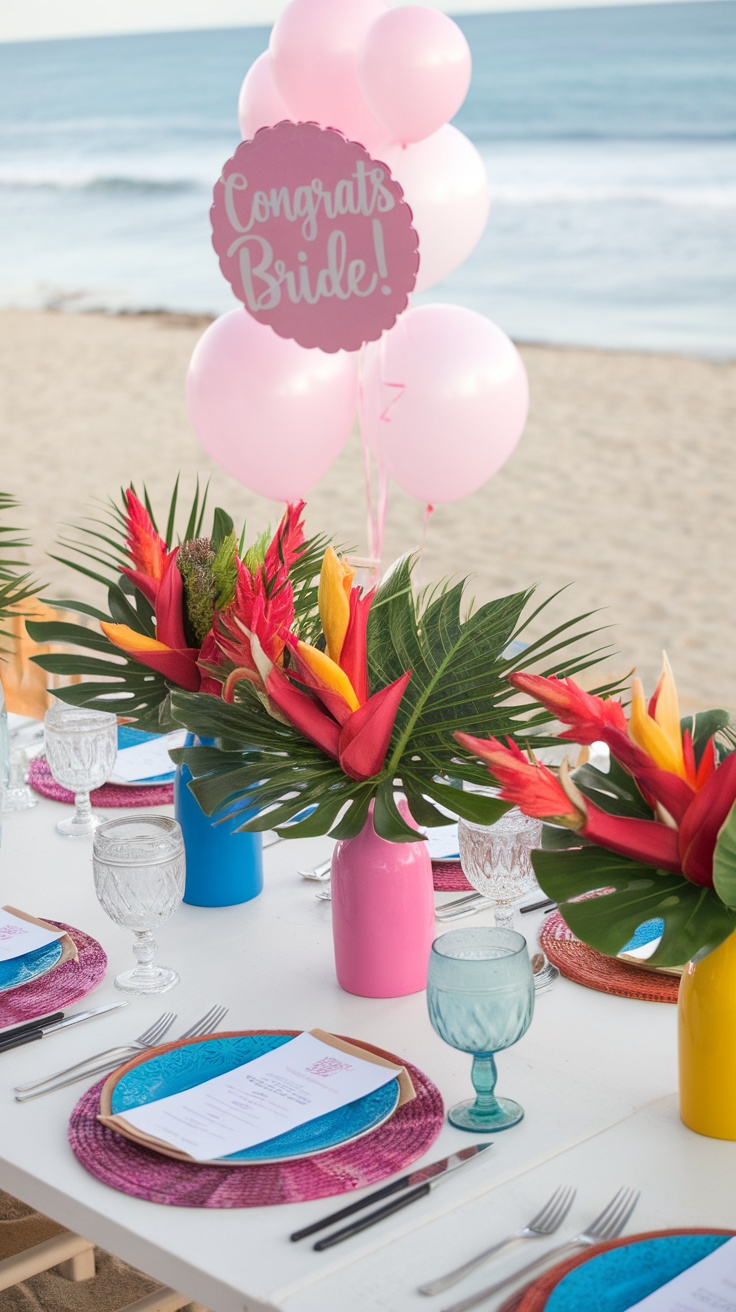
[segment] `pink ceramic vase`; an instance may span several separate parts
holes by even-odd
[[[394,843],[380,838],[374,830],[372,806],[360,835],[337,843],[332,857],[332,919],[337,978],[343,990],[366,997],[393,997],[416,993],[426,987],[429,956],[435,928],[432,867],[426,842]],[[402,816],[409,824],[414,825],[405,799],[397,803]]]

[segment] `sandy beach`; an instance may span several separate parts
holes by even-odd
[[[606,675],[622,675],[635,665],[650,689],[656,678],[663,646],[669,653],[686,706],[736,705],[736,675],[731,653],[736,609],[736,520],[732,508],[736,453],[733,425],[736,408],[736,362],[718,363],[681,357],[526,346],[521,348],[531,383],[531,413],[525,436],[507,465],[485,487],[464,502],[438,507],[431,518],[420,575],[425,582],[445,574],[470,575],[477,602],[537,583],[539,598],[572,584],[545,616],[543,624],[598,607],[615,651],[601,667]],[[172,315],[120,316],[3,310],[0,314],[0,414],[1,486],[24,502],[20,516],[33,538],[32,561],[53,596],[93,596],[95,587],[46,557],[65,523],[80,521],[94,503],[131,481],[147,485],[155,504],[165,504],[176,473],[181,470],[184,493],[211,476],[213,504],[224,504],[237,519],[244,514],[254,532],[277,520],[281,507],[250,494],[209,460],[191,429],[184,404],[183,383],[191,351],[208,320]],[[353,433],[338,461],[309,495],[309,524],[365,551],[365,500],[359,439]],[[383,561],[419,545],[423,508],[392,487]]]

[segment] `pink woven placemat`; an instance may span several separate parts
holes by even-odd
[[[553,912],[546,920],[540,933],[539,944],[546,956],[567,978],[598,991],[640,1000],[673,1003],[677,1002],[679,978],[634,966],[599,953],[576,938],[559,912]]]
[[[121,1137],[99,1123],[97,1117],[103,1080],[89,1089],[73,1110],[69,1125],[69,1142],[78,1160],[96,1179],[138,1199],[182,1207],[243,1208],[305,1201],[341,1194],[382,1181],[414,1162],[431,1146],[443,1126],[444,1110],[441,1094],[427,1076],[407,1061],[362,1041],[359,1045],[406,1067],[418,1096],[397,1110],[387,1122],[354,1142],[304,1160],[229,1168],[186,1163],[167,1158]],[[269,1031],[294,1035],[299,1031]]]
[[[459,892],[472,891],[472,887],[464,875],[459,861],[436,861],[432,863],[434,891],[439,892]]]
[[[68,933],[78,948],[78,959],[67,961],[37,979],[0,995],[0,1027],[10,1026],[53,1013],[80,999],[92,991],[104,978],[107,962],[106,954],[99,943],[81,930],[53,920],[47,922]]]
[[[90,793],[92,806],[109,807],[140,807],[172,804],[174,796],[173,784],[164,784],[152,786],[128,787],[108,783]],[[56,783],[52,776],[48,765],[44,757],[38,757],[30,762],[28,782],[35,791],[44,796],[70,805],[74,805],[74,794]]]

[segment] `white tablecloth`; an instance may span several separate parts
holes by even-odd
[[[424,994],[393,1000],[368,1000],[343,993],[334,979],[329,907],[295,871],[329,855],[329,839],[277,843],[265,853],[265,886],[262,896],[240,907],[212,909],[183,906],[159,934],[159,960],[179,970],[183,983],[162,998],[134,1001],[128,1009],[0,1056],[0,1186],[215,1312],[276,1308],[289,1312],[409,1312],[443,1307],[449,1298],[423,1299],[414,1287],[527,1221],[558,1183],[573,1183],[579,1192],[563,1233],[571,1234],[591,1220],[620,1185],[639,1186],[643,1196],[629,1230],[688,1225],[736,1226],[736,1145],[702,1138],[680,1125],[676,1096],[676,1007],[603,996],[562,979],[538,999],[532,1027],[521,1042],[498,1058],[500,1090],[521,1101],[527,1113],[521,1125],[495,1137],[494,1148],[424,1199],[365,1233],[321,1254],[288,1241],[289,1232],[350,1199],[248,1210],[216,1211],[159,1206],[120,1194],[92,1178],[75,1159],[65,1139],[69,1114],[85,1086],[77,1085],[29,1104],[16,1104],[11,1087],[137,1034],[165,1008],[178,1011],[176,1034],[216,1002],[228,1004],[227,1028],[324,1028],[378,1043],[419,1065],[438,1084],[447,1105],[471,1093],[469,1058],[445,1046],[429,1025]],[[5,815],[0,864],[0,901],[83,928],[101,940],[109,956],[109,974],[89,1003],[116,999],[112,977],[132,962],[131,935],[110,923],[95,900],[91,871],[91,845],[57,837],[53,827],[63,808],[44,799],[33,811]],[[457,1291],[465,1294],[522,1263],[527,1253],[516,1250],[468,1279]],[[446,1125],[426,1161],[472,1142],[471,1137]],[[520,926],[530,939],[538,932],[541,916],[525,916]],[[459,923],[490,923],[487,914]]]

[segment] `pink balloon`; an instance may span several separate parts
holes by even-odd
[[[386,130],[367,105],[360,87],[357,68],[357,52],[369,27],[387,8],[385,0],[291,0],[273,25],[269,46],[276,86],[295,120],[315,121],[324,127],[335,127],[371,151],[388,137]]]
[[[466,38],[456,23],[442,12],[423,6],[411,5],[386,12],[375,21],[367,33],[358,61],[360,82],[368,104],[388,130],[391,138],[404,144],[419,141],[434,133],[456,113],[465,99],[471,78],[471,54]]]
[[[345,352],[330,354],[304,348],[294,341],[277,336],[270,327],[260,324],[240,307],[223,315],[207,328],[194,349],[186,381],[186,400],[192,426],[209,455],[253,492],[277,500],[298,500],[310,490],[338,455],[352,427],[357,405],[357,367],[355,357]]]
[[[238,115],[241,134],[243,139],[251,139],[261,127],[274,125],[291,117],[289,112],[275,85],[269,52],[266,51],[257,58],[247,72],[240,91],[238,105]]]
[[[503,465],[522,435],[528,411],[528,385],[524,366],[514,345],[498,326],[473,310],[453,305],[429,305],[408,310],[378,342],[367,344],[362,370],[363,400],[362,413],[367,439],[395,481],[413,498],[427,504],[455,501],[475,491]]]
[[[406,147],[392,146],[379,153],[402,188],[414,217],[414,226],[419,236],[420,263],[415,291],[426,290],[461,265],[475,247],[485,227],[490,205],[488,179],[484,163],[477,149],[462,132],[448,124],[423,141]]]

